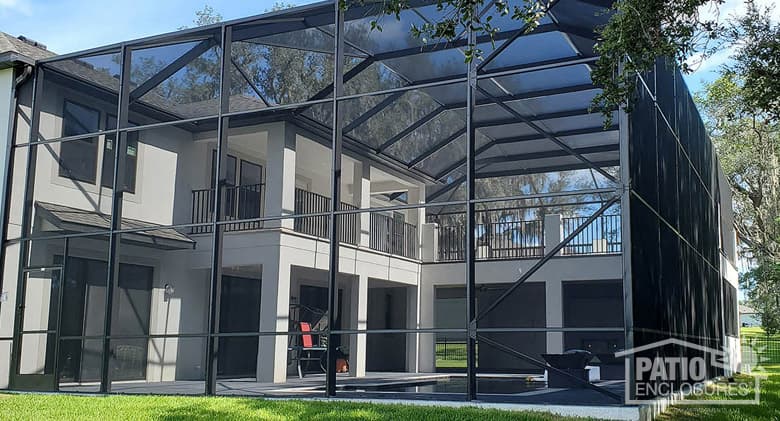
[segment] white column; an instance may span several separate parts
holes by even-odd
[[[417,227],[417,247],[418,257],[422,257],[423,233],[422,225],[426,222],[426,209],[423,207],[414,209],[410,214],[409,222]],[[421,184],[421,186],[410,188],[408,192],[408,204],[425,204],[425,186]]]
[[[289,307],[291,276],[291,262],[284,254],[279,247],[274,247],[272,252],[275,256],[268,264],[264,264],[262,269],[260,330],[266,332],[282,332],[288,330],[289,322]],[[262,382],[268,382],[281,383],[286,381],[288,336],[284,335],[277,335],[273,336],[260,336],[257,369],[257,381]]]
[[[353,177],[353,188],[354,204],[362,209],[366,209],[370,208],[370,195],[371,184],[370,175],[371,169],[369,163],[364,161],[357,161],[354,168]],[[364,212],[360,214],[359,221],[360,231],[359,246],[368,248],[370,244],[370,212]]]
[[[266,175],[265,182],[265,197],[264,216],[272,216],[289,215],[294,213],[295,209],[296,149],[296,132],[294,126],[285,122],[274,125],[268,130]],[[278,220],[266,221],[263,226],[273,228],[280,227],[292,229],[294,221],[290,219]]]
[[[421,281],[419,289],[419,301],[421,305],[419,310],[420,318],[420,327],[425,328],[430,328],[439,327],[434,325],[434,306],[435,300],[433,283]],[[420,335],[419,343],[418,372],[435,372],[435,350],[436,334],[431,333]]]
[[[360,274],[353,284],[351,290],[351,317],[352,329],[365,330],[367,326],[368,286],[368,276],[364,274]],[[350,335],[349,352],[349,372],[350,376],[359,377],[364,377],[366,369],[366,333]]]
[[[551,214],[549,215],[545,215],[544,224],[544,230],[545,240],[544,238],[545,253],[548,252],[560,243],[563,238],[562,231],[562,216],[559,214]],[[560,255],[560,252],[556,253]]]
[[[561,328],[563,325],[563,311],[562,282],[559,280],[548,280],[545,287],[546,303],[546,328]],[[563,332],[547,332],[546,337],[547,353],[562,353],[564,349]]]
[[[418,292],[418,287],[411,286],[406,288],[407,294],[407,329],[416,329],[420,327],[419,323],[420,319]],[[419,371],[418,358],[418,351],[419,333],[407,333],[406,350],[406,367],[408,372],[416,373]]]
[[[437,261],[438,245],[438,224],[434,223],[426,223],[420,225],[421,249],[421,261],[428,263]]]

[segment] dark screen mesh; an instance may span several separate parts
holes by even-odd
[[[647,84],[638,83],[636,103],[629,117],[629,146],[632,195],[631,206],[633,313],[634,348],[669,338],[674,338],[715,349],[721,349],[723,338],[722,320],[724,316],[721,301],[722,287],[719,272],[719,259],[716,158],[713,148],[692,98],[677,71],[660,59],[654,71],[644,76]],[[645,356],[673,356],[688,357],[701,356],[701,352],[682,346],[667,346],[648,350]],[[709,376],[724,374],[719,367],[709,366]],[[655,103],[648,87],[655,86]]]

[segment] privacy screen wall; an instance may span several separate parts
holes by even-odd
[[[671,337],[717,350],[721,349],[723,334],[723,315],[719,252],[719,190],[717,172],[717,159],[693,100],[679,72],[660,59],[651,73],[642,76],[637,82],[636,101],[629,118],[629,143],[631,190],[631,269],[633,296],[633,346],[638,347]],[[647,356],[692,356],[702,355],[684,345],[647,350]],[[709,375],[723,374],[718,367],[708,366]]]

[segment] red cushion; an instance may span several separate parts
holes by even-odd
[[[312,335],[308,334],[303,334],[302,337],[302,343],[304,348],[312,348],[313,344]],[[311,330],[310,324],[307,322],[300,322],[300,328],[301,332],[310,332]]]

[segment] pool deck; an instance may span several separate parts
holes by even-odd
[[[348,398],[405,399],[466,401],[463,374],[439,373],[404,373],[370,372],[364,377],[356,378],[344,373],[337,376],[337,396]],[[480,401],[512,403],[599,405],[620,406],[619,402],[595,390],[548,388],[538,381],[529,383],[525,375],[490,375],[478,376],[478,397]],[[217,381],[217,394],[231,396],[292,397],[325,397],[325,374],[307,374],[302,380],[296,376],[289,376],[286,383],[261,383],[252,378],[240,379],[225,379]],[[204,381],[182,380],[159,382],[138,381],[116,382],[112,384],[112,393],[129,394],[157,394],[204,395],[205,385]],[[64,384],[60,386],[60,392],[98,393],[98,384]],[[624,390],[624,381],[610,381],[593,383],[621,396]],[[433,383],[441,385],[440,391],[433,391]]]
[[[320,373],[307,375],[302,380],[295,376],[289,376],[286,383],[261,383],[253,379],[226,379],[217,381],[217,394],[224,396],[260,397],[273,399],[284,398],[308,398],[320,400],[329,400],[420,405],[459,406],[472,406],[513,410],[530,410],[551,412],[556,414],[610,419],[633,420],[639,419],[639,409],[635,406],[627,406],[606,395],[590,389],[564,389],[548,388],[535,377],[536,381],[528,383],[526,375],[479,375],[477,388],[492,393],[478,393],[478,401],[467,401],[465,394],[465,387],[462,374],[442,373],[403,373],[369,372],[365,377],[357,378],[338,373],[336,398],[328,398],[325,394],[325,375]],[[169,382],[150,382],[140,381],[114,382],[111,393],[134,394],[203,395],[205,388],[204,381],[185,380]],[[61,392],[94,394],[98,392],[98,384],[80,385],[63,385],[59,386]],[[625,383],[621,381],[594,382],[617,395],[623,396]],[[503,393],[502,388],[514,384],[513,379],[520,385],[512,388],[514,392]],[[433,384],[444,385],[445,392],[431,392]]]

